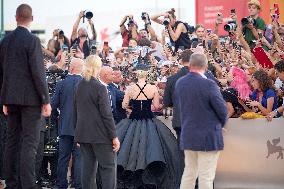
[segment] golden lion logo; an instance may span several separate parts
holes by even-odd
[[[273,139],[271,144],[270,140],[267,141],[268,155],[265,157],[268,158],[269,158],[269,156],[275,153],[278,153],[278,155],[277,159],[281,158],[282,160],[283,158],[283,153],[284,149],[283,147],[278,145],[280,142],[280,137],[276,139]]]

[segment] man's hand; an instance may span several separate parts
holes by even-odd
[[[112,142],[113,146],[113,150],[114,152],[118,152],[118,151],[120,148],[120,142],[118,138],[117,137],[113,139]]]
[[[81,19],[84,15],[85,11],[81,11],[79,14],[79,18]]]
[[[50,104],[45,104],[43,105],[42,106],[42,115],[45,117],[49,117],[51,114],[51,109],[52,111],[51,106]]]
[[[251,29],[251,31],[254,27],[253,23],[249,23],[248,25],[247,23],[247,28]]]
[[[3,111],[4,115],[6,115],[7,117],[8,113],[8,107],[4,105],[3,106]]]
[[[93,19],[88,19],[88,22],[92,27],[94,24],[92,20]]]

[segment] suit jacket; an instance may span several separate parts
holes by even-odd
[[[75,91],[75,98],[74,102],[75,108],[75,112],[74,116],[76,124],[75,135],[75,141],[82,143],[93,143],[108,144],[112,144],[112,139],[116,137],[115,125],[111,109],[110,102],[106,87],[97,80],[95,78],[91,78],[91,80],[87,81],[84,79],[80,81]]]
[[[179,105],[180,112],[181,118],[181,140],[180,145],[182,150],[205,151],[209,151],[222,150],[224,147],[222,132],[222,128],[225,124],[227,119],[227,110],[226,106],[219,89],[216,83],[209,79],[203,78],[200,74],[196,73],[189,73],[189,74],[180,79],[176,84],[176,100]]]
[[[188,67],[183,67],[179,72],[174,75],[169,77],[167,80],[167,81],[164,93],[163,102],[164,106],[167,107],[173,107],[173,112],[172,125],[174,129],[180,129],[181,126],[179,108],[177,107],[177,103],[173,102],[175,101],[175,86],[177,81],[182,77],[189,73]],[[217,79],[214,76],[211,71],[206,71],[205,74],[206,77],[218,83]]]
[[[114,112],[114,116],[115,122],[116,124],[120,122],[123,119],[127,118],[126,110],[122,108],[122,104],[124,97],[125,93],[122,91],[112,83],[110,85],[109,83],[110,89],[111,87],[114,92],[115,97],[115,104],[116,104]]]
[[[1,41],[0,48],[0,74],[1,104],[7,105],[11,104],[16,105],[40,105],[49,103],[49,96],[45,73],[41,44],[39,38],[32,34],[25,27],[18,26],[14,31],[9,34]]]
[[[53,110],[57,111],[58,108],[60,112],[58,123],[58,130],[59,136],[63,135],[74,136],[75,131],[75,127],[73,119],[74,119],[73,112],[74,114],[74,97],[75,89],[79,81],[83,78],[79,75],[68,75],[64,80],[60,81],[57,83],[55,92],[53,98],[52,96],[51,105]]]
[[[177,103],[174,102],[175,98],[175,87],[177,80],[184,76],[189,72],[188,67],[182,67],[181,70],[174,75],[169,77],[167,80],[165,90],[164,92],[163,103],[165,107],[173,107],[173,112],[172,125],[174,129],[179,129],[181,126],[180,121],[180,117],[179,110],[177,107]]]

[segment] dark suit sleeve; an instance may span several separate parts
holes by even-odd
[[[3,41],[0,41],[0,95],[2,90],[3,76],[3,71],[4,57],[4,53],[2,45]]]
[[[172,78],[168,78],[167,82],[166,83],[166,88],[165,86],[163,101],[164,107],[171,107],[173,106],[173,102],[172,95],[174,89],[173,85]]]
[[[33,80],[35,84],[36,89],[41,99],[43,105],[44,104],[48,104],[50,100],[46,81],[44,64],[43,62],[43,58],[40,41],[39,38],[35,37],[33,37],[30,44],[28,52],[29,60],[29,64],[32,75]]]
[[[112,112],[106,87],[104,86],[100,86],[99,89],[97,88],[96,90],[99,90],[98,97],[97,102],[98,100],[98,107],[103,123],[106,128],[110,139],[116,138],[117,137],[115,127],[115,125]]]
[[[55,92],[51,100],[51,106],[53,110],[57,110],[55,109],[59,108],[60,101],[60,97],[62,85],[62,81],[61,81],[57,83],[56,86]]]
[[[220,121],[222,125],[223,126],[224,126],[227,120],[227,113],[228,115],[226,104],[217,85],[216,83],[210,82],[210,91],[209,89],[210,95],[210,103],[216,114]]]

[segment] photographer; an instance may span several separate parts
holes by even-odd
[[[138,41],[139,40],[139,36],[137,30],[138,26],[137,25],[134,21],[133,19],[133,15],[126,15],[122,20],[120,24],[120,31],[122,36],[123,42],[122,47],[128,47],[129,43],[129,40],[132,38]],[[128,18],[129,20],[128,24],[127,22],[128,29],[126,28],[125,23],[127,20]]]
[[[171,10],[165,13],[160,14],[155,16],[152,16],[151,19],[152,20],[157,23],[165,26],[169,34],[170,39],[171,43],[173,43],[175,47],[175,52],[177,52],[179,48],[180,49],[190,49],[191,45],[190,40],[188,33],[188,29],[186,25],[183,22],[179,21],[176,20],[175,11],[175,9],[171,9]],[[164,16],[164,20],[159,19],[161,18],[159,17]]]
[[[250,16],[242,19],[243,31],[244,36],[245,34],[245,39],[251,48],[255,47],[254,46],[254,40],[260,39],[259,38],[259,34],[263,34],[266,28],[266,25],[264,21],[260,16],[259,18],[259,14],[261,10],[261,6],[258,0],[250,0],[248,3],[248,9]]]
[[[73,27],[71,38],[71,46],[73,46],[76,48],[80,49],[81,52],[83,52],[85,58],[90,55],[90,49],[91,51],[90,42],[92,41],[96,41],[97,36],[92,19],[93,15],[91,12],[81,11]],[[83,27],[79,28],[79,31],[78,29],[79,25],[81,18],[85,19],[84,18],[86,17],[87,19],[92,31],[92,38],[90,38],[89,39],[87,30]],[[87,15],[87,13],[89,14],[91,15]],[[78,32],[76,31],[78,30]]]

